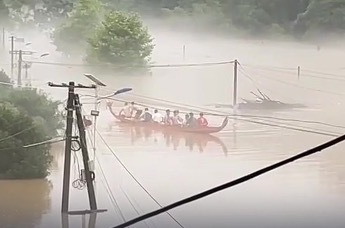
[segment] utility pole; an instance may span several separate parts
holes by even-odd
[[[29,64],[27,63],[24,64],[25,72],[25,80],[28,80],[28,72]],[[29,84],[31,85],[31,81]]]
[[[18,65],[18,73],[17,84],[19,88],[22,86],[22,74],[21,76],[22,70],[22,50],[19,50],[19,54]]]
[[[65,151],[64,170],[63,182],[62,203],[61,212],[67,214],[72,214],[77,215],[91,213],[104,212],[108,210],[97,210],[96,198],[95,195],[94,188],[89,167],[89,158],[86,143],[85,128],[81,112],[81,106],[80,102],[79,97],[75,92],[75,88],[94,89],[95,87],[94,85],[90,86],[86,86],[79,84],[77,85],[73,82],[69,82],[69,84],[64,83],[60,84],[56,84],[49,82],[48,85],[52,87],[68,88],[67,113],[67,118]],[[84,167],[88,193],[89,198],[90,210],[78,211],[73,212],[69,211],[69,200],[70,178],[70,173],[72,144],[73,139],[72,133],[73,119],[74,109],[76,112],[77,121],[79,132],[80,147],[82,152]]]
[[[71,156],[72,134],[73,119],[74,103],[74,82],[70,82],[68,88],[67,112],[66,129],[65,155],[64,160],[63,188],[62,197],[62,206],[61,210],[64,214],[68,212],[69,205],[69,201],[70,179],[70,170]],[[48,85],[52,87],[57,86],[58,85],[50,84]]]
[[[233,98],[233,105],[234,109],[236,109],[237,101],[237,91],[238,75],[238,61],[237,58],[234,62],[234,77]]]
[[[183,61],[185,61],[186,53],[186,47],[187,46],[183,45]]]
[[[75,99],[74,99],[76,111],[77,123],[79,131],[79,134],[81,146],[83,161],[84,165],[85,175],[87,185],[87,189],[89,198],[89,202],[91,211],[93,211],[97,210],[97,205],[95,195],[94,187],[92,182],[90,169],[89,166],[89,156],[87,148],[87,145],[85,133],[85,128],[82,116],[81,110],[81,106],[78,94],[75,94]]]
[[[5,49],[5,29],[3,26],[2,33],[2,44],[4,51]]]
[[[13,76],[14,62],[14,37],[13,35],[9,38],[11,38],[11,80],[13,80]]]

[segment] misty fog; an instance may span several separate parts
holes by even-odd
[[[262,39],[255,37],[239,38],[231,35],[195,32],[170,28],[160,21],[144,21],[153,37],[155,46],[152,57],[152,65],[202,63],[215,63],[239,60],[238,103],[242,98],[255,99],[250,92],[259,89],[273,99],[289,103],[297,103],[307,105],[304,109],[275,112],[269,110],[255,111],[240,111],[241,114],[255,114],[302,120],[310,120],[343,125],[345,70],[345,47],[341,37],[332,39],[319,37],[318,41],[301,42],[291,39]],[[236,178],[326,141],[329,137],[237,121],[232,121],[225,130],[217,135],[227,147],[227,155],[214,143],[201,151],[186,149],[184,143],[177,142],[179,149],[168,146],[164,137],[154,133],[148,136],[115,124],[113,119],[102,103],[98,125],[101,132],[127,165],[159,201],[164,205]],[[345,224],[343,218],[338,212],[344,209],[344,196],[345,184],[342,145],[325,154],[306,159],[242,186],[222,192],[199,202],[171,211],[185,227],[237,227],[241,224],[247,227],[254,227],[248,217],[267,227],[280,226],[280,221],[301,226],[300,217],[303,212],[309,226],[316,217],[318,224],[331,227],[332,220],[322,219],[328,216],[336,223]],[[206,105],[218,103],[231,104],[233,95],[234,64],[188,67],[152,67],[150,75],[134,75],[117,74],[116,70],[104,71],[83,65],[83,56],[69,58],[56,51],[49,34],[33,30],[29,32],[16,32],[16,36],[24,37],[31,45],[17,44],[16,48],[35,51],[34,56],[25,56],[24,60],[34,62],[28,74],[33,84],[51,95],[54,99],[65,100],[68,90],[48,87],[47,82],[59,83],[73,81],[77,83],[92,84],[83,74],[91,73],[108,85],[100,90],[101,96],[123,87],[133,87],[133,95],[129,94],[118,96],[122,99],[141,101],[151,105],[158,105],[159,101],[147,99],[143,96],[184,104],[184,108],[193,105],[219,111]],[[122,188],[141,206],[141,214],[158,208],[129,179],[98,138],[100,160],[110,182],[111,189],[115,191],[129,219],[138,216],[127,204]],[[54,152],[54,166],[49,179],[54,187],[43,191],[45,196],[49,191],[51,203],[44,201],[38,213],[43,217],[33,214],[38,225],[32,227],[48,227],[51,222],[60,223],[61,184],[63,155],[62,147]],[[109,208],[109,212],[99,216],[98,221],[101,228],[121,223],[120,217],[111,208],[105,187],[97,182],[97,195],[100,206]],[[71,195],[73,208],[88,208],[86,192],[73,189]],[[6,42],[6,54],[1,56],[0,67],[10,72],[9,42]],[[176,227],[165,214],[153,221],[159,227]],[[293,123],[339,134],[344,130],[324,126]],[[219,125],[221,118],[212,116],[209,121],[213,125]],[[93,91],[77,90],[82,94],[93,94]],[[85,108],[89,112],[94,104],[84,104]],[[71,223],[80,225],[80,219],[73,218]],[[40,58],[41,53],[50,53],[46,57]],[[298,78],[298,66],[302,70]],[[232,113],[230,109],[220,109],[227,112]],[[323,214],[323,210],[334,214]],[[21,202],[13,201],[20,206]],[[87,103],[90,99],[82,100]]]

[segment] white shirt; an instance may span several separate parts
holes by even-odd
[[[152,117],[154,122],[160,122],[158,123],[162,122],[163,118],[162,114],[158,113],[154,113]]]
[[[173,116],[173,124],[176,125],[183,124],[183,120],[178,114],[177,116]]]
[[[123,114],[127,117],[131,117],[131,107],[129,106],[125,106],[123,109]]]

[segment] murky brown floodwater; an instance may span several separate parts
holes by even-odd
[[[331,137],[238,121],[230,123],[225,130],[211,137],[167,137],[162,134],[117,125],[103,105],[98,125],[99,131],[127,167],[157,200],[164,205],[231,180],[326,141]],[[344,227],[345,219],[342,214],[345,208],[345,182],[344,143],[318,154],[302,160],[244,184],[171,211],[175,218],[186,227],[280,227]],[[309,76],[336,77],[308,72],[304,69],[327,72],[331,74],[342,74],[344,50],[324,49],[317,53],[315,46],[254,41],[195,41],[188,37],[178,38],[166,35],[156,38],[158,44],[154,58],[158,63],[180,63],[182,59],[182,45],[186,45],[186,62],[211,62],[238,59],[242,65],[239,77],[239,97],[251,98],[250,91],[258,87],[272,98],[287,102],[306,104],[310,107],[298,111],[266,112],[251,112],[250,115],[262,115],[295,119],[314,120],[343,125],[344,103],[341,95],[344,81],[323,79]],[[126,86],[134,87],[133,93],[202,107],[210,103],[230,103],[232,99],[232,65],[186,68],[155,68],[151,77],[114,77],[110,75],[96,75],[109,85],[100,93],[105,94],[112,90]],[[63,164],[63,145],[55,145],[53,151],[55,158],[48,181],[0,181],[1,227],[62,227],[60,212]],[[113,155],[98,137],[97,142],[97,156],[112,192],[126,220],[136,217],[137,211],[141,214],[159,208],[121,167]],[[75,67],[52,66],[35,64],[31,71],[36,84],[47,90],[46,81],[61,82],[75,81],[79,83],[89,83],[82,75],[87,70]],[[122,218],[112,205],[100,167],[96,162],[96,190],[99,208],[107,208],[108,212],[97,215],[97,227],[110,227],[122,222]],[[71,188],[70,210],[88,209],[86,192]],[[132,227],[179,227],[165,214]],[[283,122],[288,125],[303,126],[341,134],[343,129],[314,124]],[[83,227],[83,217],[70,215],[70,227]],[[56,98],[65,99],[68,91],[61,89],[50,89],[50,93]],[[213,125],[219,125],[223,118],[209,117]],[[301,78],[297,78],[297,65],[302,67]],[[58,61],[56,57],[50,56],[44,61]],[[77,178],[76,165],[73,165],[73,178]],[[287,69],[268,68],[271,66],[280,66]],[[135,96],[121,96],[134,100]],[[249,74],[256,84],[247,78]],[[93,92],[79,91],[83,94]],[[151,100],[151,105],[158,102]],[[88,223],[88,215],[84,220]]]

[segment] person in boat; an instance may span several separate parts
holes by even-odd
[[[141,115],[140,120],[143,122],[152,122],[152,114],[150,113],[148,108],[145,108],[144,113]]]
[[[198,126],[201,127],[206,127],[208,126],[208,122],[206,118],[205,118],[203,113],[201,113],[200,112],[199,117],[197,120]]]
[[[131,102],[130,106],[130,110],[132,118],[137,119],[135,120],[139,120],[143,113],[143,110],[140,109],[136,107],[134,102]]]
[[[134,117],[138,109],[135,105],[135,102],[131,102],[129,106],[130,106],[130,109],[132,117]]]
[[[198,126],[198,122],[196,118],[195,118],[193,113],[191,113],[193,112],[189,113],[189,118],[186,125],[188,126],[186,127],[194,127]]]
[[[154,111],[153,117],[152,115],[153,122],[158,123],[162,123],[163,121],[163,117],[161,113],[160,114],[156,108]]]
[[[166,115],[165,115],[163,120],[163,124],[168,125],[172,125],[173,123],[172,119],[171,112],[168,108],[166,111]]]
[[[124,105],[124,107],[120,110],[119,115],[120,116],[122,116],[126,118],[131,118],[132,116],[131,108],[128,103],[129,102],[125,102]]]
[[[176,109],[173,113],[173,115],[172,119],[173,125],[175,125],[182,126],[183,124],[183,120],[179,115],[179,111],[177,110]]]
[[[189,114],[185,114],[185,118],[183,124],[183,126],[187,126],[188,122],[190,118],[190,115]]]

